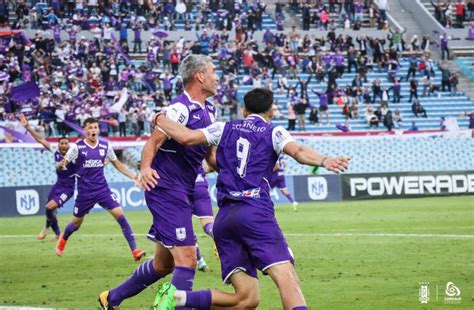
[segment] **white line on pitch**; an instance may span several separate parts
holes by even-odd
[[[420,238],[459,238],[463,239],[468,238],[474,238],[474,235],[468,234],[421,234],[399,233],[351,233],[341,232],[339,233],[285,233],[284,235],[288,237],[397,237]],[[74,235],[74,238],[92,238],[123,237],[123,234],[98,234],[78,233]],[[19,238],[33,238],[37,235],[17,234],[19,235],[0,235],[0,239]],[[135,234],[135,236],[141,237],[145,237],[147,234]],[[204,234],[198,234],[199,237],[203,237],[207,235]]]

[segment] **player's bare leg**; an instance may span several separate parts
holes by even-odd
[[[257,279],[248,275],[244,272],[237,272],[231,276],[230,281],[234,287],[235,293],[228,293],[216,290],[187,291],[177,290],[172,284],[168,283],[164,284],[158,293],[152,308],[158,310],[172,309],[175,307],[188,307],[204,309],[210,308],[215,309],[256,309],[259,303],[259,288]]]
[[[53,200],[49,200],[45,206],[46,210],[46,224],[43,230],[39,233],[38,232],[37,239],[40,240],[44,240],[49,232],[49,228],[51,227],[55,231],[56,237],[57,238],[59,238],[59,228],[57,223],[57,219],[55,214],[55,210],[58,208],[58,204]]]
[[[277,286],[279,290],[282,302],[284,309],[289,309],[302,308],[306,307],[306,303],[302,292],[300,286],[298,277],[294,269],[293,265],[289,262],[286,263],[278,264],[271,267],[266,270],[266,271],[270,276]]]
[[[129,224],[124,214],[122,207],[117,207],[110,210],[109,211],[121,227],[123,234],[127,241],[132,252],[132,255],[135,261],[139,261],[143,257],[144,257],[146,253],[144,250],[137,248],[135,239],[132,228]]]

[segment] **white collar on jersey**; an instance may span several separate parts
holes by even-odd
[[[257,117],[261,119],[265,122],[267,122],[265,119],[265,118],[258,114],[249,114],[251,115],[247,116],[247,118],[253,117]]]
[[[94,149],[99,145],[99,141],[98,139],[95,146],[90,145],[85,138],[84,140],[83,140],[86,145],[93,149]]]
[[[203,108],[202,104],[198,101],[192,100],[190,95],[188,94],[186,90],[183,91],[183,92],[189,101],[190,102],[196,104],[201,108]]]

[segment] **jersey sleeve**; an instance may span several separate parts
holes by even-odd
[[[166,110],[166,115],[169,119],[173,121],[181,124],[185,126],[187,125],[189,117],[189,109],[183,104],[178,102],[169,106]]]
[[[224,131],[225,123],[223,122],[216,122],[203,129],[200,129],[204,134],[209,145],[218,145],[221,139],[222,135]]]
[[[73,162],[77,159],[78,155],[78,149],[77,144],[73,143],[75,144],[71,144],[65,156],[65,159],[69,162]]]
[[[109,144],[108,143],[107,153],[107,157],[110,161],[114,161],[117,160],[117,157],[111,145]]]
[[[178,102],[165,108],[164,109],[167,118],[177,123],[179,123],[185,126],[187,125],[189,118],[189,109],[183,104]],[[155,128],[163,133],[169,138],[169,137],[164,130],[157,125],[156,124]]]
[[[272,141],[273,147],[276,153],[279,155],[282,153],[284,148],[287,143],[292,142],[294,141],[289,132],[281,126],[278,126],[273,129],[272,134]]]

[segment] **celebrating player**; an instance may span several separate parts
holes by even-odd
[[[169,120],[162,116],[158,116],[157,123],[171,138],[184,145],[217,145],[216,159],[219,175],[217,181],[219,211],[214,224],[214,237],[221,260],[222,278],[225,283],[231,283],[235,290],[234,295],[216,290],[188,291],[178,289],[171,283],[164,284],[158,292],[154,306],[159,309],[171,309],[182,306],[203,309],[208,309],[212,306],[242,309],[255,309],[259,302],[257,269],[270,276],[278,287],[284,309],[302,310],[307,308],[293,265],[294,261],[292,254],[275,218],[273,204],[270,197],[269,179],[280,154],[284,152],[301,164],[322,166],[336,173],[343,171],[347,168],[350,158],[329,158],[307,147],[297,144],[286,130],[280,126],[274,128],[269,122],[272,115],[273,93],[269,90],[256,88],[245,95],[244,119],[225,123],[217,122],[203,130],[192,130]]]
[[[153,283],[173,272],[172,283],[177,287],[184,290],[191,290],[195,274],[196,262],[196,252],[192,219],[191,197],[194,191],[197,174],[208,149],[206,146],[184,147],[157,129],[144,146],[141,163],[142,184],[146,190],[145,195],[146,203],[153,217],[153,224],[150,229],[148,237],[157,243],[154,259],[144,263],[124,282],[116,288],[101,293],[99,297],[100,306],[105,309],[116,307],[125,299],[134,296]],[[210,57],[202,55],[188,55],[181,63],[180,72],[184,85],[184,92],[173,100],[167,110],[167,117],[172,121],[192,129],[204,128],[210,125],[214,120],[215,108],[206,98],[215,95],[218,78]]]
[[[279,158],[276,165],[271,177],[270,182],[270,186],[272,189],[276,187],[280,190],[283,195],[292,203],[293,209],[295,211],[297,211],[297,207],[298,203],[294,200],[286,185],[284,173],[285,165],[286,167],[286,162],[284,157],[283,155],[279,157]]]
[[[69,163],[76,161],[78,182],[78,193],[73,211],[73,217],[71,222],[67,225],[63,234],[61,234],[56,247],[56,254],[61,257],[69,237],[79,229],[84,219],[84,216],[89,213],[96,203],[110,212],[119,224],[132,252],[133,258],[138,262],[146,253],[137,247],[133,232],[115,195],[111,191],[104,176],[104,166],[107,158],[116,169],[131,179],[138,184],[138,176],[136,176],[121,162],[117,158],[112,148],[108,142],[104,141],[98,141],[99,131],[98,121],[93,118],[89,118],[84,121],[84,131],[86,139],[80,140],[69,148],[64,158],[58,165],[58,169],[65,169]]]
[[[74,194],[75,180],[75,164],[71,162],[67,165],[65,170],[60,169],[56,169],[57,179],[48,196],[48,200],[45,206],[46,210],[46,224],[44,228],[37,236],[38,240],[46,239],[50,226],[58,239],[60,235],[60,230],[56,215],[56,209],[63,206]],[[20,113],[19,118],[20,122],[23,126],[33,137],[37,142],[41,144],[49,151],[53,152],[56,163],[61,162],[69,148],[69,139],[66,137],[59,137],[57,147],[51,144],[39,133],[32,129],[29,125],[28,121],[24,115]]]

